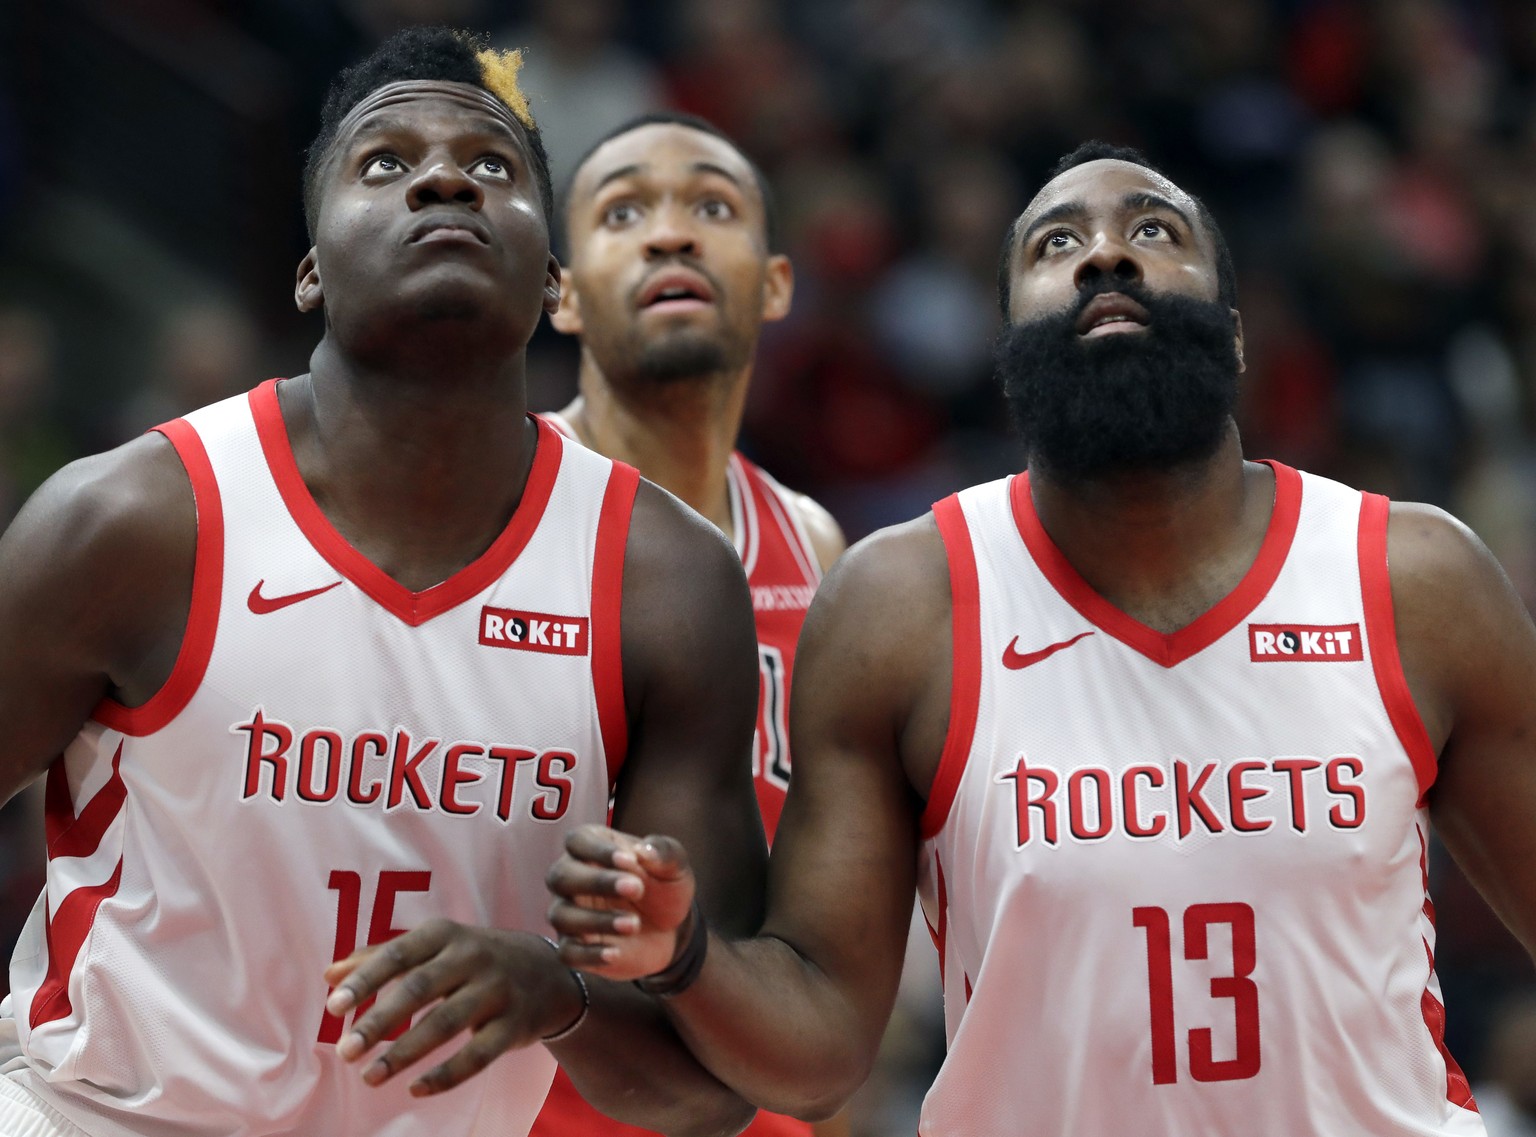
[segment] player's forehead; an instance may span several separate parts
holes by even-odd
[[[753,201],[758,201],[755,175],[745,157],[727,140],[683,123],[651,123],[636,128],[603,142],[581,165],[572,182],[571,205],[587,201],[615,182],[639,183],[684,180],[696,177],[721,177],[740,186]]]
[[[1020,230],[1027,229],[1033,221],[1047,213],[1064,213],[1075,208],[1088,216],[1111,214],[1151,199],[1161,198],[1193,218],[1199,210],[1193,198],[1169,179],[1145,167],[1120,159],[1100,159],[1080,164],[1062,173],[1042,187],[1020,218]]]
[[[358,137],[379,130],[424,125],[430,120],[446,118],[460,125],[463,129],[505,135],[521,148],[527,146],[524,130],[509,108],[487,90],[471,84],[442,80],[408,80],[389,83],[372,91],[351,108],[337,127],[335,146],[341,149]]]

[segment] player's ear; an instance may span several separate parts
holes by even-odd
[[[774,322],[784,319],[790,311],[794,286],[794,275],[792,265],[787,256],[775,253],[767,259],[763,297],[762,319],[766,322]]]
[[[566,275],[558,289],[557,306],[550,314],[551,323],[556,330],[569,336],[580,336],[585,329],[581,318],[579,297],[573,281]]]
[[[296,306],[300,312],[307,313],[318,309],[323,306],[323,293],[318,266],[317,251],[313,246],[300,262],[296,272],[296,282],[294,295]]]
[[[543,310],[553,318],[561,304],[562,290],[562,268],[556,256],[551,252],[548,259],[546,280],[543,292]]]
[[[1234,327],[1235,345],[1239,375],[1245,371],[1244,347],[1244,341],[1241,316],[1239,311],[1235,308],[1230,310]]]

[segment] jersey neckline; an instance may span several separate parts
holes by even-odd
[[[1275,474],[1275,498],[1272,513],[1260,549],[1248,571],[1227,595],[1188,625],[1171,633],[1159,632],[1120,610],[1093,589],[1064,556],[1041,524],[1031,498],[1027,471],[1013,477],[1008,494],[1016,527],[1032,559],[1062,598],[1092,624],[1163,667],[1172,667],[1198,653],[1235,628],[1270,591],[1286,559],[1297,529],[1302,495],[1301,477],[1296,470],[1278,462],[1265,461]]]
[[[552,492],[561,460],[562,444],[558,432],[538,416],[532,416],[538,433],[535,452],[522,497],[504,529],[479,558],[440,583],[418,592],[407,588],[370,561],[333,527],[313,498],[298,469],[277,397],[278,379],[270,380],[250,391],[249,400],[260,444],[277,488],[292,518],[311,545],[330,565],[382,607],[410,626],[417,626],[463,603],[488,587],[517,559],[537,528]]]

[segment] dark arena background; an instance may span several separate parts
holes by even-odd
[[[853,538],[917,514],[959,486],[1002,475],[1020,464],[990,372],[998,240],[1057,157],[1090,136],[1137,146],[1213,209],[1234,248],[1249,362],[1240,410],[1245,449],[1400,498],[1434,502],[1466,520],[1492,548],[1528,603],[1536,602],[1536,5],[1526,0],[1116,0],[998,3],[981,0],[540,0],[13,0],[0,4],[0,519],[63,462],[268,377],[302,372],[319,325],[294,313],[292,272],[305,247],[298,178],[327,77],[402,24],[448,23],[490,31],[499,45],[528,48],[524,82],[548,142],[557,189],[592,139],[639,111],[670,106],[706,116],[742,143],[773,180],[798,281],[793,316],[765,334],[747,415],[743,448],[790,485],[822,500]],[[1531,1103],[1522,1133],[1536,1133],[1536,974],[1529,959],[1442,855],[1431,861],[1450,1043],[1482,1099]],[[943,1045],[933,952],[916,936],[885,1061],[855,1106],[860,1135],[908,1134]],[[0,813],[0,940],[7,950],[41,886],[41,790],[36,786]],[[575,351],[545,326],[530,356],[534,408],[562,406],[574,389]]]

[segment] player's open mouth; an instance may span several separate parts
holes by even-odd
[[[1086,338],[1143,330],[1149,321],[1149,315],[1143,306],[1123,294],[1111,292],[1094,297],[1084,308],[1075,325],[1080,336]]]
[[[637,299],[637,308],[648,311],[675,312],[698,310],[714,304],[714,290],[701,274],[688,270],[666,270],[650,279],[641,290]]]

